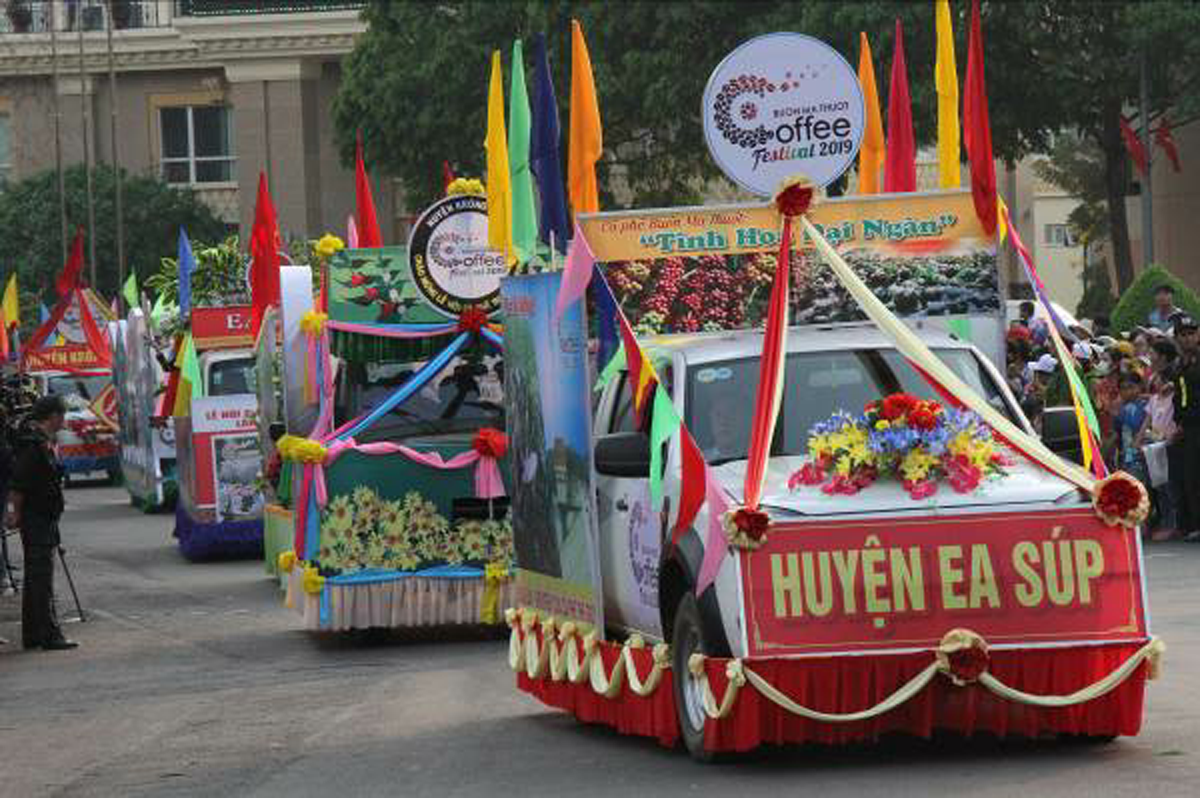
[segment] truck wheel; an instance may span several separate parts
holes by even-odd
[[[683,742],[690,756],[697,761],[711,761],[713,755],[704,746],[704,730],[707,717],[704,707],[702,683],[692,675],[688,667],[689,658],[695,653],[705,654],[708,650],[704,640],[699,608],[693,592],[689,589],[684,594],[676,610],[671,645],[676,712]]]

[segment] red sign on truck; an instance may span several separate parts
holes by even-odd
[[[1089,508],[1059,512],[1002,513],[781,524],[772,526],[764,546],[741,556],[750,656],[808,655],[933,648],[949,629],[964,627],[979,633],[993,646],[1128,641],[1147,637],[1137,530],[1106,526]]]
[[[191,324],[191,331],[196,349],[201,350],[220,348],[253,347],[254,341],[250,326],[251,310],[250,306],[230,306],[228,307],[200,307],[192,309]]]

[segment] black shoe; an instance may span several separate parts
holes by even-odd
[[[80,645],[76,642],[64,638],[44,643],[42,647],[45,650],[50,651],[61,650],[69,650],[77,648]]]

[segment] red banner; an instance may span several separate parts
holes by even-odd
[[[104,370],[110,369],[110,364],[98,356],[94,350],[85,344],[69,344],[65,345],[39,349],[26,352],[25,369],[32,372],[45,371],[62,371],[71,373]]]
[[[191,330],[197,350],[224,348],[251,347],[255,342],[250,328],[251,315],[250,306],[233,306],[231,307],[206,307],[193,309],[191,319]]]
[[[89,407],[98,420],[106,424],[114,431],[119,430],[117,394],[114,384],[107,384]]]
[[[994,646],[1007,646],[1136,640],[1147,636],[1137,531],[1106,526],[1089,508],[1059,512],[1015,513],[782,524],[772,526],[766,543],[757,551],[743,553],[742,568],[750,656],[847,653],[935,647],[945,632],[956,627],[970,628]]]

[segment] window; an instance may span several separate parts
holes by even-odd
[[[160,109],[161,151],[162,175],[167,182],[173,184],[198,184],[234,181],[234,160],[232,148],[232,111],[227,105],[167,107]]]
[[[896,350],[871,349],[789,354],[786,366],[784,396],[777,429],[772,442],[772,455],[805,455],[809,431],[815,423],[825,420],[837,409],[859,414],[866,403],[900,390],[929,400],[938,398],[924,380]],[[750,441],[749,409],[755,406],[760,361],[756,357],[700,364],[688,371],[688,428],[710,465],[746,458]],[[938,350],[939,357],[954,373],[1010,420],[1015,420],[999,389],[968,349]]]
[[[0,189],[4,188],[9,179],[11,171],[11,128],[9,115],[0,113]]]
[[[207,393],[210,396],[222,396],[251,393],[257,393],[257,387],[255,369],[255,360],[251,358],[238,358],[214,362],[209,369]]]
[[[1044,227],[1044,243],[1050,246],[1070,247],[1076,245],[1070,234],[1068,225],[1064,224],[1046,224]]]

